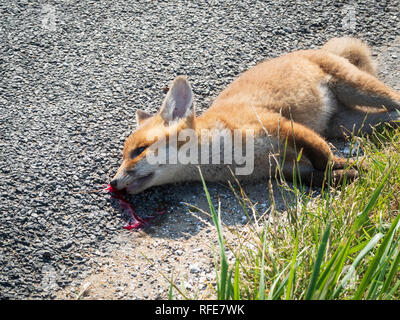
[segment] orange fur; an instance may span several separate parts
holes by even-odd
[[[306,159],[302,163],[305,180],[317,177],[317,183],[322,183],[321,174],[330,163],[336,169],[333,175],[339,182],[347,172],[342,170],[346,160],[334,157],[324,137],[341,136],[341,125],[346,130],[351,130],[353,126],[361,126],[358,106],[395,110],[400,107],[400,94],[374,77],[376,64],[372,61],[369,47],[359,40],[348,38],[340,38],[331,40],[319,50],[301,50],[261,63],[242,74],[225,89],[220,94],[209,109],[196,118],[192,101],[193,97],[189,84],[185,77],[176,77],[159,113],[153,117],[140,111],[137,116],[139,127],[126,141],[123,155],[124,161],[113,181],[116,188],[124,188],[140,177],[151,176],[143,186],[129,192],[136,193],[154,185],[186,180],[199,180],[197,172],[192,166],[166,166],[152,167],[146,166],[142,160],[145,156],[146,152],[134,159],[130,159],[129,155],[134,149],[144,145],[150,145],[156,141],[153,135],[164,136],[175,133],[185,128],[191,128],[197,131],[200,145],[203,129],[223,128],[232,132],[236,129],[243,130],[254,129],[256,141],[256,161],[254,174],[242,179],[251,181],[265,177],[271,164],[267,153],[275,152],[274,146],[287,144],[289,148],[286,164],[296,158],[295,151],[302,151]],[[228,174],[219,166],[203,166],[206,180],[218,181],[229,179]],[[389,113],[375,112],[368,124],[372,126],[381,121],[388,121]],[[349,170],[347,174],[352,178],[357,176],[357,172]],[[349,117],[341,116],[348,111]],[[168,124],[172,117],[175,123]],[[282,150],[278,150],[278,155],[282,155]]]

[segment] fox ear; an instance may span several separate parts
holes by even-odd
[[[153,116],[152,115],[146,112],[141,110],[137,110],[136,113],[136,120],[138,125],[140,125],[140,123],[144,120],[149,118]]]
[[[160,113],[163,120],[167,122],[173,121],[185,118],[193,114],[194,110],[193,105],[193,95],[191,87],[187,79],[183,75],[175,78],[165,99],[161,108]]]

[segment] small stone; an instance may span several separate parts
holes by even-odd
[[[195,265],[190,265],[189,269],[191,273],[192,273],[196,274],[200,272],[200,267],[199,269],[198,265],[194,264]]]

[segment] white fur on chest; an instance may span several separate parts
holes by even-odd
[[[329,87],[327,83],[321,82],[319,86],[321,101],[321,105],[319,114],[313,115],[311,116],[316,118],[318,123],[314,129],[316,131],[321,134],[326,130],[330,120],[333,114],[337,111],[338,107],[338,103],[336,97],[332,91]]]

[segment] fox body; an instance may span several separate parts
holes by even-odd
[[[367,45],[358,39],[350,38],[336,38],[329,41],[320,49],[296,51],[274,59],[263,62],[243,73],[219,94],[210,108],[196,118],[191,87],[187,79],[181,76],[175,78],[159,111],[155,116],[141,111],[137,112],[138,127],[126,140],[123,152],[123,161],[111,183],[116,189],[126,189],[128,193],[138,193],[152,186],[182,181],[200,180],[199,166],[205,181],[226,181],[232,177],[231,168],[241,167],[237,161],[232,161],[231,166],[204,161],[203,155],[212,154],[213,132],[220,130],[227,136],[240,132],[242,145],[246,149],[250,140],[244,139],[247,133],[252,131],[253,170],[248,174],[237,176],[243,181],[254,181],[273,175],[275,168],[279,163],[285,177],[290,177],[293,171],[293,163],[301,152],[299,169],[302,180],[321,184],[325,177],[324,172],[329,164],[332,168],[332,179],[339,182],[346,175],[351,179],[357,177],[357,169],[344,169],[348,160],[333,155],[325,139],[342,138],[345,132],[371,131],[373,126],[381,122],[390,122],[399,118],[396,109],[400,107],[400,94],[384,84],[375,77],[376,69]],[[201,150],[198,154],[199,161],[195,163],[151,163],[146,159],[152,145],[164,139],[164,151],[171,149],[171,138],[188,129],[195,133],[195,139],[178,141],[176,148],[197,148]],[[224,153],[225,141],[219,151]]]

